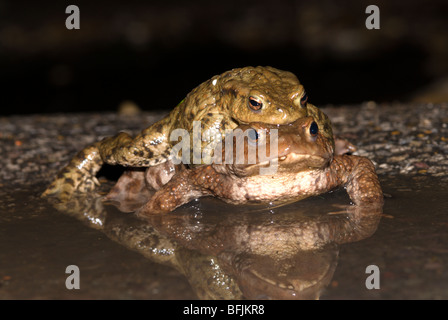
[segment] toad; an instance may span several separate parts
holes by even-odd
[[[345,187],[353,203],[360,206],[371,205],[382,206],[384,197],[372,162],[365,157],[335,154],[333,142],[326,137],[313,117],[302,117],[290,124],[272,125],[257,122],[238,126],[240,134],[234,134],[234,130],[216,147],[214,162],[209,165],[204,165],[191,168],[183,167],[144,204],[137,212],[140,216],[170,212],[194,199],[205,196],[213,196],[232,204],[261,203],[280,204],[297,201],[307,197],[321,194],[339,187]],[[126,176],[119,180],[105,200],[119,201],[131,194],[141,194],[146,187],[142,173],[138,174],[134,172],[135,176]],[[244,148],[237,152],[233,152],[242,144]],[[137,190],[129,188],[138,185]],[[230,137],[232,143],[226,143]]]

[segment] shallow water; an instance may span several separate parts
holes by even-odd
[[[341,190],[278,208],[268,210],[257,207],[234,207],[213,199],[202,199],[178,209],[174,214],[164,217],[157,216],[145,221],[137,219],[131,214],[120,213],[115,207],[91,199],[86,203],[73,203],[59,211],[38,196],[45,186],[37,185],[27,190],[2,187],[0,206],[0,299],[150,299],[249,298],[392,299],[448,299],[448,187],[446,182],[423,176],[379,176],[386,197],[382,215],[365,223],[366,212],[354,212],[345,192]],[[68,275],[64,272],[68,265],[77,265],[80,270],[80,289],[68,290],[64,284]],[[379,267],[379,289],[366,289],[366,268],[369,264]],[[341,235],[351,234],[360,235],[356,242],[346,242]]]

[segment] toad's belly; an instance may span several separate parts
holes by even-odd
[[[226,197],[227,202],[238,203],[243,203],[248,201],[261,202],[286,201],[299,200],[313,195],[317,195],[332,189],[326,184],[325,173],[321,171],[304,171],[293,175],[289,174],[282,175],[276,174],[275,176],[261,175],[245,178],[241,182],[233,186],[230,197]]]

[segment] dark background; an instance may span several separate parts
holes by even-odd
[[[247,1],[57,1],[0,1],[0,113],[4,115],[29,113],[74,112],[115,110],[123,100],[132,100],[144,110],[170,110],[193,88],[210,77],[235,67],[269,65],[295,73],[307,89],[311,102],[319,106],[327,104],[353,104],[371,100],[378,102],[409,101],[447,101],[446,79],[448,72],[448,0],[416,1],[363,1],[355,0],[333,1],[269,1],[265,0]],[[366,6],[374,4],[380,8],[381,30],[369,30],[365,28]],[[66,30],[66,6],[74,4],[80,8],[81,30]]]

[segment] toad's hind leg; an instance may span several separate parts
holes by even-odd
[[[98,148],[98,142],[82,150],[71,160],[69,164],[60,171],[54,180],[42,195],[43,197],[52,196],[56,196],[61,200],[67,200],[71,198],[72,194],[76,191],[86,193],[94,190],[95,186],[100,184],[96,178],[96,173],[100,170],[103,163]]]
[[[43,197],[50,196],[55,196],[62,200],[67,200],[76,192],[85,193],[94,190],[95,186],[99,185],[96,175],[104,163],[129,167],[146,167],[158,164],[163,163],[169,159],[171,149],[169,144],[166,140],[166,133],[160,132],[159,128],[166,128],[166,118],[162,120],[145,130],[134,138],[126,133],[122,132],[115,136],[106,138],[99,142],[93,144],[80,151],[59,173],[55,179],[42,195]]]
[[[98,147],[101,157],[105,163],[113,165],[120,165],[128,167],[145,167],[152,166],[166,162],[170,158],[171,146],[167,138],[167,133],[151,130],[153,127],[145,130],[133,139],[129,134],[122,132],[115,136],[104,139],[99,143]]]

